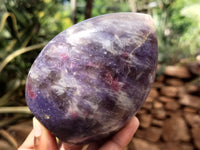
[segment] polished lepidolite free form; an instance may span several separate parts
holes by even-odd
[[[41,52],[33,64],[27,77],[26,90],[26,97],[27,103],[30,109],[39,121],[57,137],[64,142],[79,144],[87,143],[103,139],[115,133],[126,124],[144,102],[149,92],[154,79],[157,62],[157,41],[155,28],[152,20],[149,15],[136,13],[113,13],[89,19],[75,25],[62,32],[49,42]]]

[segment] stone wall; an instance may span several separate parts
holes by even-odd
[[[127,149],[130,150],[200,150],[200,64],[196,63],[191,63],[193,64],[181,66],[183,65],[169,66],[164,67],[160,66],[157,68],[159,73],[162,69],[164,73],[162,75],[158,76],[148,97],[146,101],[140,110],[137,115],[140,121],[140,126],[134,137],[132,141],[129,145]]]

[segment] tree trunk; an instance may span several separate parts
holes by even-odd
[[[137,0],[128,0],[128,3],[130,8],[132,12],[137,12],[137,8],[136,3]]]
[[[77,4],[77,0],[71,0],[71,5],[72,17],[71,15],[73,23],[75,24],[77,20],[76,19],[76,12]]]
[[[94,0],[86,0],[85,14],[85,19],[91,18],[92,13],[93,1]]]

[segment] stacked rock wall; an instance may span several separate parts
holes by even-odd
[[[140,110],[137,115],[140,121],[140,127],[134,136],[133,141],[129,144],[128,149],[131,150],[200,150],[200,78],[200,64],[196,63],[188,65],[180,65],[163,67],[159,66],[158,68],[158,72],[163,69],[163,74],[157,77],[152,89],[149,94],[148,98]]]

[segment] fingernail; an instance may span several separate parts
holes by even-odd
[[[39,143],[39,136],[40,138],[42,131],[41,133],[41,128],[40,124],[36,118],[34,116],[33,120],[33,124],[34,134],[34,138],[35,136],[34,141],[35,145],[38,145]]]
[[[41,135],[41,127],[39,122],[34,116],[33,121],[34,136],[36,137],[40,137]]]

